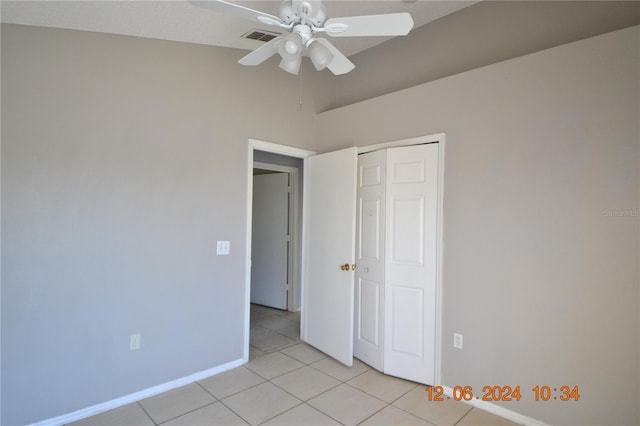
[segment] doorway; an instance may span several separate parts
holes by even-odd
[[[301,226],[303,159],[310,152],[259,141],[249,140],[249,162],[248,221],[247,246],[249,255],[247,262],[247,302],[245,342],[245,361],[300,342],[300,298]]]

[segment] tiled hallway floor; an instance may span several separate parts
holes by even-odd
[[[252,305],[251,316],[251,360],[246,365],[183,387],[76,422],[74,425],[247,425],[461,425],[515,425],[509,421],[457,401],[429,402],[423,385],[384,375],[355,359],[352,367],[346,367],[299,340],[299,315]]]
[[[251,305],[251,311],[250,318],[251,322],[250,331],[250,361],[265,354],[300,342],[300,312],[288,312],[257,305]]]

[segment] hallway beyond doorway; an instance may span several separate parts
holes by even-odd
[[[252,360],[262,355],[282,349],[300,342],[300,312],[293,312],[275,309],[251,303],[250,320],[251,324],[250,329],[250,336],[249,359]]]

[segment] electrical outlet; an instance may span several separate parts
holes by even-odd
[[[141,338],[140,333],[137,333],[130,335],[130,350],[136,350],[140,349],[141,343]]]
[[[229,255],[230,253],[230,242],[228,241],[217,241],[217,255]]]
[[[454,333],[453,336],[453,344],[454,348],[461,349],[462,351],[463,347],[463,335],[458,333]]]

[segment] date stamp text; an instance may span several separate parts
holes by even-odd
[[[520,386],[483,386],[481,393],[474,393],[473,386],[454,386],[451,396],[445,395],[445,390],[443,386],[431,386],[426,388],[428,401],[444,401],[449,399],[453,399],[457,401],[469,401],[475,399],[492,402],[501,401],[520,401],[523,396]],[[568,386],[566,385],[555,387],[545,385],[541,386],[539,385],[532,388],[530,394],[535,401],[578,401],[580,397],[579,390],[579,386]]]

